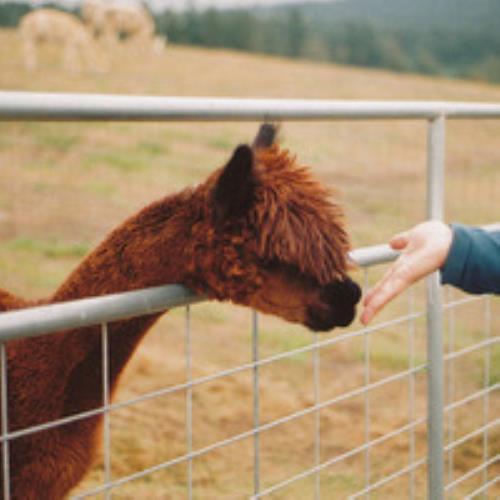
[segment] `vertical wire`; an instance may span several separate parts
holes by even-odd
[[[483,463],[487,462],[489,453],[489,442],[487,426],[489,421],[490,407],[490,398],[488,389],[490,385],[492,346],[485,347],[484,358],[484,389],[485,389],[483,401],[483,424],[484,428],[483,439]],[[491,296],[485,296],[485,333],[486,339],[490,339],[492,331],[491,298]],[[483,467],[483,486],[486,486],[488,479],[488,467]]]
[[[254,363],[253,372],[253,392],[254,396],[253,401],[253,413],[254,435],[254,494],[258,494],[260,491],[260,437],[259,433],[260,421],[260,406],[259,383],[259,368],[257,364],[259,357],[259,335],[258,314],[254,309],[252,312],[252,362]]]
[[[365,386],[364,397],[364,435],[366,447],[364,453],[365,488],[370,487],[371,477],[371,471],[370,448],[368,444],[370,441],[371,430],[370,425],[370,395],[367,389],[370,383],[371,377],[370,354],[370,337],[367,331],[365,329],[364,336],[364,382]],[[364,285],[365,293],[368,289],[369,284],[368,275],[368,269],[364,268]],[[371,494],[367,491],[365,498],[369,499]]]
[[[187,304],[185,311],[185,360],[186,378],[188,383],[186,393],[186,442],[187,454],[190,455],[193,449],[193,428],[192,401],[193,397],[192,380],[192,359],[191,324],[191,313],[190,306]],[[192,500],[193,496],[193,491],[192,487],[193,481],[193,464],[191,456],[187,461],[187,496],[188,500]]]
[[[415,421],[415,409],[416,375],[413,371],[416,365],[415,354],[415,319],[413,318],[409,320],[408,329],[408,344],[409,366],[410,373],[409,378],[409,422],[412,423]],[[409,431],[409,464],[412,465],[415,461],[415,452],[416,430],[412,424]],[[415,498],[415,470],[412,466],[410,470],[409,485],[409,499],[412,500]],[[415,292],[414,287],[410,287],[408,294],[408,299],[409,315],[412,316],[415,311]]]
[[[315,474],[315,500],[320,500],[321,496],[321,472],[319,468],[321,461],[321,414],[318,406],[320,403],[320,352],[318,335],[312,332],[314,345],[313,356],[314,398],[314,403],[317,408],[315,412],[315,466],[318,468]]]
[[[103,433],[104,449],[104,481],[105,485],[109,484],[111,480],[111,442],[110,421],[109,406],[110,402],[109,391],[109,337],[108,324],[104,322],[101,326],[102,362],[102,377],[103,397],[104,419]],[[105,496],[106,500],[111,499],[112,495],[111,490],[106,490]]]
[[[449,323],[448,332],[449,330],[448,347],[448,353],[453,353],[456,347],[456,323],[455,308],[451,307],[449,310],[449,315],[448,319]],[[455,396],[456,381],[455,378],[455,364],[453,358],[448,361],[448,396],[447,400],[449,404],[453,403]],[[448,442],[453,443],[455,432],[455,416],[454,411],[452,408],[448,414]],[[455,447],[451,447],[449,451],[448,460],[448,483],[453,482],[454,472],[454,465]],[[448,301],[451,303],[454,299],[452,289],[448,287],[447,292]],[[453,493],[451,489],[449,493]]]
[[[5,343],[0,343],[0,359],[1,381],[1,397],[2,435],[3,440],[2,453],[3,485],[3,500],[10,500],[11,496],[10,491],[10,463],[8,433],[8,398],[7,367],[7,359]]]

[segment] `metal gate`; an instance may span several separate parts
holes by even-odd
[[[490,297],[457,297],[447,290],[445,300],[436,274],[427,279],[425,311],[419,311],[410,290],[407,313],[394,319],[325,339],[314,337],[309,345],[266,357],[259,357],[259,319],[255,312],[252,317],[252,361],[205,377],[192,377],[190,304],[201,300],[182,287],[175,285],[0,314],[1,364],[2,376],[1,399],[4,478],[9,474],[9,442],[25,435],[94,415],[103,414],[104,474],[103,485],[79,494],[76,499],[102,494],[109,498],[115,489],[137,479],[180,464],[186,464],[186,498],[193,498],[193,460],[239,441],[251,439],[254,447],[253,480],[253,498],[270,497],[305,479],[313,480],[313,497],[321,498],[321,472],[354,457],[363,457],[362,486],[348,498],[368,497],[402,476],[408,478],[408,489],[401,492],[401,498],[419,498],[415,479],[418,471],[427,471],[427,496],[433,499],[452,498],[457,488],[472,477],[480,478],[478,485],[466,494],[468,499],[499,495],[500,477],[498,446],[500,419],[493,410],[498,404],[500,382],[491,380],[494,348],[500,344],[500,335],[492,329],[492,316],[498,304]],[[500,118],[500,105],[444,102],[385,102],[204,99],[0,92],[0,120],[76,121],[87,120],[159,121],[416,119],[428,121],[427,200],[427,218],[443,220],[445,183],[444,162],[446,119]],[[102,325],[104,406],[93,411],[15,432],[9,432],[7,399],[8,387],[5,345],[10,340],[96,324]],[[118,404],[109,400],[107,323],[186,305],[185,352],[186,381]],[[176,392],[185,393],[185,420],[186,452],[172,459],[124,477],[114,477],[111,469],[110,414],[120,408]],[[242,372],[251,373],[253,389],[253,425],[251,429],[201,448],[193,446],[193,390],[202,385]],[[263,368],[304,353],[311,355],[314,385],[313,403],[279,419],[262,422],[260,408],[260,373]],[[309,440],[314,450],[314,465],[270,486],[262,486],[261,437],[270,431],[307,416],[313,417],[315,424]],[[322,351],[356,339],[363,342],[363,384],[326,400],[321,395],[320,358]],[[363,398],[363,442],[328,459],[322,458],[321,412],[356,397]],[[372,434],[372,396],[376,390],[397,381],[407,381],[408,417],[407,422],[381,435]],[[376,335],[389,327],[399,328],[408,339],[408,366],[382,378],[372,379],[370,361],[371,342]],[[481,388],[459,399],[455,398],[454,375],[457,361],[471,353],[483,355],[483,382]],[[390,473],[377,474],[373,469],[373,450],[379,445],[398,436],[408,436],[408,462]],[[482,304],[481,336],[466,347],[456,348],[455,312],[469,304]],[[453,473],[454,450],[469,440],[481,439],[482,462],[457,478]],[[364,270],[365,283],[369,282],[370,268],[395,260],[397,255],[385,245],[356,249],[351,256]],[[469,432],[456,437],[456,414],[473,401],[482,401],[482,422]],[[427,380],[427,416],[418,416],[415,406],[415,383],[422,374]],[[426,318],[427,356],[422,362],[416,357],[416,324],[422,318]],[[427,452],[419,456],[417,452],[417,428],[426,428]],[[445,320],[449,350],[444,351]],[[4,498],[9,498],[9,483],[4,483]],[[449,383],[445,389],[445,372]]]

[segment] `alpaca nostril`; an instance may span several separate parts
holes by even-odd
[[[324,288],[323,295],[324,299],[329,303],[336,304],[340,306],[345,305],[349,305],[353,306],[357,304],[361,298],[362,292],[360,286],[355,282],[349,278],[347,278],[343,281],[338,281],[331,283]]]

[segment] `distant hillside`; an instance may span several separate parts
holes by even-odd
[[[168,36],[170,42],[211,47],[224,47],[247,51],[282,55],[358,66],[387,68],[395,71],[442,75],[455,78],[465,78],[500,82],[500,0],[338,0],[330,2],[307,2],[249,9],[201,10],[189,9],[183,12],[168,10],[156,14],[157,31]],[[29,5],[0,1],[0,26],[15,26],[21,16],[29,9]]]

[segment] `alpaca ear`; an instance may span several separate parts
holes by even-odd
[[[263,123],[260,127],[258,132],[253,142],[252,146],[254,150],[259,149],[263,149],[271,147],[275,142],[278,131],[278,126],[273,124],[267,123]]]
[[[249,208],[252,202],[254,193],[253,170],[253,165],[254,161],[252,149],[246,145],[240,145],[235,150],[232,157],[224,168],[217,182],[214,192],[214,209],[215,219],[218,223],[244,215]]]

